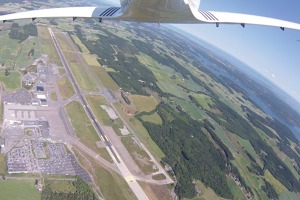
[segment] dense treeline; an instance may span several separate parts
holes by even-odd
[[[201,130],[205,126],[198,121],[194,120],[187,114],[182,111],[178,112],[166,104],[161,103],[156,110],[163,120],[163,124],[162,126],[143,121],[143,124],[153,139],[166,155],[163,161],[169,164],[172,168],[176,176],[178,182],[175,187],[175,192],[180,198],[184,197],[191,198],[195,196],[195,187],[193,183],[193,179],[198,179],[205,183],[206,186],[210,187],[219,195],[225,198],[232,198],[232,195],[226,181],[225,175],[228,171],[226,164],[227,163],[226,159],[219,150],[218,151]],[[205,127],[210,129],[208,123]],[[176,109],[180,110],[180,106]],[[232,157],[231,153],[228,157]]]
[[[75,193],[59,193],[53,192],[49,184],[46,184],[41,196],[41,199],[44,200],[87,200],[85,199],[92,200],[97,200],[97,198],[88,184],[84,182],[81,178],[78,178],[77,180],[73,182],[73,184],[76,189]]]
[[[213,126],[206,120],[203,122],[205,122],[204,126],[207,131],[208,131],[212,138],[216,143],[224,152],[225,156],[227,159],[228,160],[233,160],[234,158],[232,154],[228,148],[224,144],[217,136],[214,132],[213,130],[214,130]]]
[[[37,27],[33,24],[27,24],[23,26],[19,26],[18,23],[13,23],[10,31],[9,36],[11,39],[16,39],[21,41],[19,42],[22,42],[26,40],[29,36],[38,36],[38,34]]]

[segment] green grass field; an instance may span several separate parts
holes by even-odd
[[[93,66],[101,67],[99,62],[98,62],[97,58],[96,58],[93,56],[89,54],[83,54],[83,57],[88,65]]]
[[[71,36],[73,40],[76,44],[77,45],[79,46],[81,51],[84,53],[85,53],[89,54],[90,52],[86,47],[77,36],[72,34],[73,35],[69,35]]]
[[[99,123],[106,126],[111,126],[117,134],[121,136],[120,128],[123,128],[124,126],[124,125],[120,119],[118,118],[114,120],[110,119],[109,115],[107,113],[101,106],[101,105],[105,105],[107,106],[108,104],[104,97],[102,96],[100,96],[86,95],[86,99],[89,105],[93,111]]]
[[[139,113],[140,112],[149,112],[155,109],[158,103],[155,98],[154,98],[150,96],[134,95],[130,95],[131,100],[132,99],[135,106]]]
[[[41,56],[39,39],[36,37],[29,37],[29,38],[21,43],[20,42],[20,47],[21,47],[16,58],[15,57],[14,62],[18,68],[23,68],[29,66],[33,63],[35,59],[39,58]],[[32,48],[33,50],[34,48],[34,53],[32,56],[28,56],[28,55]]]
[[[38,191],[35,187],[35,181],[33,180],[8,180],[2,181],[1,179],[0,184],[0,199],[7,200],[38,200],[42,197]]]
[[[79,86],[83,91],[98,92],[99,90],[96,85],[92,80],[88,74],[86,70],[82,64],[73,64],[73,62],[70,66],[76,80],[79,85]]]
[[[99,155],[105,159],[110,162],[114,162],[110,156],[105,148],[98,148],[96,144],[96,142],[101,141],[101,140],[98,135],[86,113],[82,106],[80,102],[73,101],[66,106],[66,109],[69,117],[71,121],[72,127],[73,127],[77,137],[84,145],[92,149],[95,153],[99,153]]]
[[[119,87],[115,82],[105,70],[103,67],[95,66],[89,66],[89,67],[96,78],[100,81],[103,86],[110,89],[114,91],[116,91],[120,88]]]
[[[4,66],[9,67],[13,67],[13,63],[15,58],[17,57],[18,53],[21,49],[20,45],[17,40],[9,38],[8,34],[7,33],[9,32],[2,32],[0,35],[0,64],[4,63]]]
[[[246,198],[242,191],[241,190],[237,185],[232,178],[227,177],[226,179],[229,187],[234,197],[233,200],[246,200]]]
[[[75,92],[70,80],[68,77],[63,77],[65,78],[61,78],[57,80],[57,85],[59,89],[60,94],[63,100],[64,98],[64,100],[68,99],[74,95],[75,95]]]
[[[66,106],[66,108],[67,112],[70,119],[73,127],[76,134],[77,138],[79,138],[81,142],[95,151],[97,148],[95,142],[100,141],[100,139],[92,124],[85,111],[83,107],[79,102],[74,101],[70,103]]]
[[[11,71],[9,76],[5,76],[5,72],[4,70],[0,70],[0,82],[3,84],[5,92],[6,91],[14,91],[20,88],[21,86],[21,73],[17,72]]]
[[[161,118],[156,112],[150,115],[144,115],[141,117],[143,121],[145,121],[159,125],[163,125],[161,124],[163,123]]]
[[[204,94],[193,94],[193,96],[197,99],[198,103],[202,106],[202,108],[206,110],[210,110],[210,108],[208,104],[213,105],[214,105],[214,103],[209,96],[208,96]]]
[[[58,100],[56,92],[53,92],[49,95],[51,96],[51,100],[56,101]]]
[[[69,43],[66,39],[66,37],[64,33],[56,31],[53,31],[56,39],[62,51],[74,51],[74,49]]]

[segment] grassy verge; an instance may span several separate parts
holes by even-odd
[[[97,119],[100,124],[107,126],[112,126],[115,132],[119,135],[121,135],[120,128],[123,128],[124,126],[121,120],[118,118],[114,120],[110,119],[109,115],[107,113],[101,106],[101,105],[105,105],[108,106],[108,104],[104,97],[100,96],[86,95],[86,98],[89,105],[93,111],[93,112],[96,116]]]
[[[75,78],[79,85],[81,89],[81,90],[86,91],[95,91],[95,92],[99,91],[99,90],[95,84],[91,79],[88,74],[86,70],[82,65],[83,64],[71,64],[70,66]]]
[[[58,100],[56,92],[52,92],[50,96],[51,96],[51,100],[56,101]]]
[[[81,52],[85,53],[89,54],[87,53],[91,53],[90,52],[86,47],[76,35],[71,35],[71,36],[73,40],[76,44],[80,48]]]
[[[165,180],[166,178],[167,177],[163,174],[161,173],[159,174],[154,175],[153,174],[152,179],[157,180]]]
[[[100,189],[105,199],[110,200],[120,199],[135,200],[136,198],[135,196],[124,179],[116,173],[106,169],[97,164],[95,160],[87,155],[83,154],[83,156],[79,154],[75,150],[75,154],[77,155],[78,160],[93,176],[95,183]],[[92,167],[88,164],[91,163]],[[88,159],[89,163],[87,161]]]
[[[69,117],[71,121],[72,127],[73,127],[77,137],[83,144],[91,149],[95,152],[100,154],[101,157],[112,163],[113,161],[112,159],[105,148],[98,148],[96,144],[96,142],[100,141],[100,139],[85,111],[81,104],[81,103],[73,101],[66,106],[66,109]]]
[[[65,100],[68,99],[74,95],[75,95],[75,92],[73,87],[69,78],[65,77],[57,80],[57,85],[59,89],[61,97]]]
[[[119,88],[117,84],[115,82],[105,70],[103,67],[95,66],[89,66],[92,72],[95,76],[96,78],[100,80],[102,85],[105,87],[110,89],[114,91],[117,91]]]

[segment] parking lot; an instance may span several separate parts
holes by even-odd
[[[91,179],[88,173],[80,166],[75,158],[72,154],[67,154],[64,144],[58,143],[48,143],[42,140],[32,140],[34,141],[27,140],[22,147],[13,148],[7,155],[7,167],[8,173],[34,173],[66,175],[77,175],[89,182],[91,182]]]

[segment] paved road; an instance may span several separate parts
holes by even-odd
[[[135,178],[130,172],[111,143],[110,142],[105,135],[104,131],[96,120],[96,119],[93,113],[89,107],[72,73],[67,62],[51,29],[49,27],[49,32],[51,36],[60,58],[67,72],[70,76],[70,79],[78,95],[80,100],[84,107],[86,112],[91,120],[97,132],[102,139],[103,139],[107,149],[109,153],[115,162],[122,175],[125,179],[132,190],[138,199],[143,200],[147,200],[149,199],[141,187],[137,182]]]

